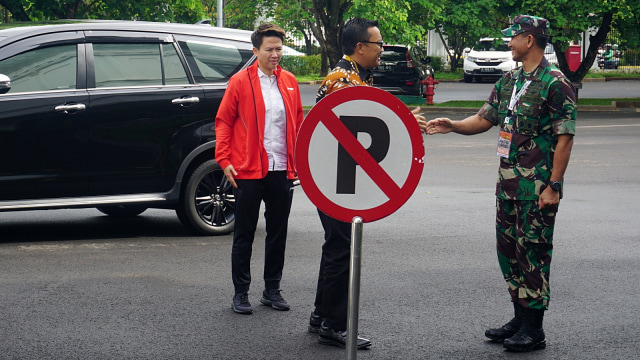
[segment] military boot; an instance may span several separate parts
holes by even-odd
[[[511,337],[505,340],[504,339],[503,347],[510,351],[525,352],[542,349],[546,348],[545,335],[542,326],[544,314],[544,310],[526,308],[522,308],[521,312],[522,314],[521,318],[522,323],[518,331]]]
[[[489,329],[485,331],[485,336],[493,342],[501,343],[505,340],[513,336],[519,329],[521,325],[521,311],[522,307],[515,302],[513,303],[514,309],[514,318],[506,324],[501,327]]]

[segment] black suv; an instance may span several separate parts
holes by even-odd
[[[382,89],[394,94],[407,95],[424,96],[426,85],[420,82],[429,76],[430,68],[428,65],[430,59],[423,54],[420,48],[401,45],[383,45],[383,51],[380,58],[380,65],[372,69],[374,78],[374,86]]]
[[[0,211],[64,208],[95,207],[104,213],[115,216],[134,216],[149,208],[175,209],[183,224],[201,234],[222,234],[232,232],[234,201],[232,189],[214,158],[215,137],[214,120],[229,77],[253,61],[252,46],[247,32],[201,25],[115,21],[84,21],[57,25],[17,27],[0,31]]]

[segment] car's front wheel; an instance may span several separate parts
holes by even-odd
[[[191,173],[185,186],[176,212],[183,225],[202,235],[221,235],[230,233],[233,229],[235,217],[234,213],[235,207],[235,200],[232,186],[225,177],[223,171],[215,160],[208,160],[201,164]]]
[[[471,75],[464,74],[464,82],[467,83],[471,83],[473,80],[473,76]]]

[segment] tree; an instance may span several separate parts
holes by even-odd
[[[424,39],[425,35],[429,29],[435,28],[437,22],[441,17],[445,6],[442,1],[430,0],[403,0],[399,1],[383,0],[353,0],[354,4],[353,8],[349,11],[348,16],[368,18],[379,22],[379,27],[385,43],[413,44]]]
[[[580,1],[564,0],[547,1],[531,0],[505,0],[497,2],[501,12],[507,15],[530,14],[544,17],[551,22],[551,32],[552,42],[558,61],[560,70],[573,82],[577,83],[581,81],[588,72],[596,58],[599,46],[603,44],[614,23],[625,24],[630,28],[621,28],[625,33],[637,35],[640,28],[638,17],[640,13],[640,0],[584,0]],[[584,55],[583,61],[575,71],[570,70],[565,56],[565,52],[571,41],[579,41],[581,34],[585,32],[589,33],[590,44]]]
[[[264,12],[268,11],[268,3],[261,1],[231,0],[225,0],[224,13],[225,17],[224,26],[232,28],[248,30],[254,30],[257,19],[262,16]]]
[[[192,23],[202,19],[204,15],[204,8],[201,0],[145,0],[131,1],[107,0],[0,0],[0,5],[9,10],[14,20],[19,21],[39,21],[61,19],[112,19],[133,20],[166,21]]]
[[[353,5],[353,1],[341,0],[313,0],[310,11],[315,21],[310,21],[309,25],[314,36],[318,41],[322,50],[323,59],[322,64],[321,75],[324,76],[329,72],[326,66],[326,58],[329,62],[329,67],[333,68],[342,57],[341,40],[342,29],[345,23],[344,19],[347,12]]]
[[[449,0],[444,3],[444,9],[435,26],[435,30],[440,36],[447,52],[450,56],[451,67],[452,71],[460,67],[459,63],[465,48],[472,47],[481,37],[503,37],[500,33],[500,29],[496,27],[496,20],[500,16],[494,11],[495,5],[495,0],[460,1],[458,0]]]

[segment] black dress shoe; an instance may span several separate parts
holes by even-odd
[[[318,315],[314,312],[312,312],[309,321],[308,331],[311,333],[319,333],[320,331],[323,318]]]
[[[501,343],[505,340],[513,336],[520,328],[522,324],[522,307],[517,303],[513,303],[514,309],[514,318],[504,325],[502,327],[489,329],[485,331],[485,336],[489,338],[492,342],[496,342]]]
[[[329,345],[344,348],[346,347],[347,331],[339,331],[325,327],[323,323],[320,328],[318,344]],[[363,349],[367,349],[371,347],[371,343],[368,339],[362,338],[358,336],[357,341],[357,349],[361,350]]]
[[[485,336],[493,342],[501,343],[505,340],[511,337],[520,329],[521,323],[519,319],[513,318],[511,321],[499,328],[489,329],[485,331]]]

